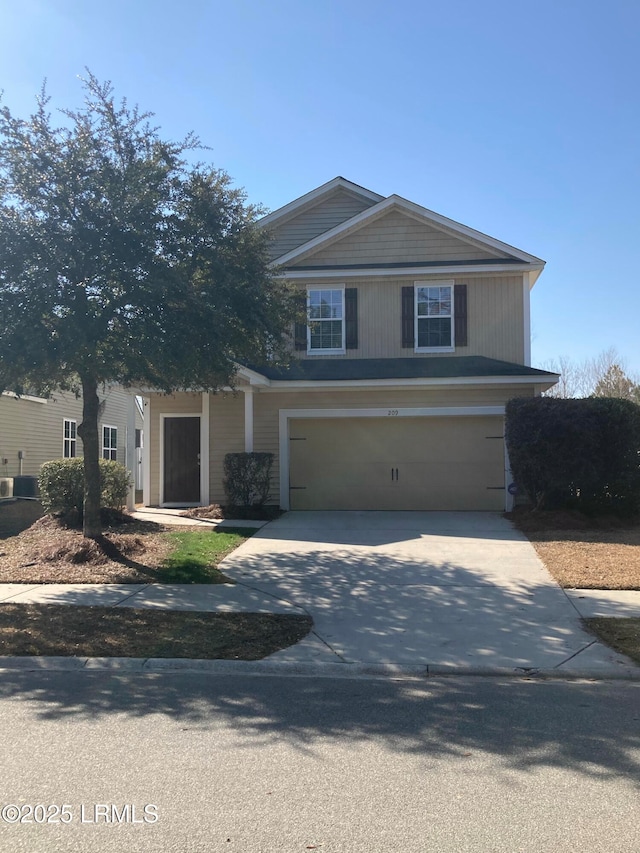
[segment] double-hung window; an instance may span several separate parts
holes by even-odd
[[[433,351],[453,351],[455,345],[454,336],[454,313],[453,282],[415,283],[415,333],[416,351],[428,352]]]
[[[116,460],[117,456],[117,428],[115,427],[105,425],[102,429],[103,436],[102,447],[102,458],[112,460]]]
[[[77,424],[76,420],[68,419],[63,419],[63,458],[76,458],[77,433]]]
[[[307,302],[308,312],[307,353],[340,354],[345,353],[345,324],[344,320],[345,310],[344,306],[345,294],[344,288],[334,289],[309,289]]]

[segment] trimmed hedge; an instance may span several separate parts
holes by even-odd
[[[84,498],[84,463],[82,457],[70,459],[58,459],[47,462],[42,465],[39,476],[39,485],[42,505],[46,512],[68,512],[75,509],[82,518]],[[113,460],[99,459],[101,486],[101,507],[119,510],[125,505],[131,482],[129,473],[123,465]]]
[[[274,453],[227,453],[224,458],[224,475],[223,485],[229,506],[243,507],[254,506],[261,506],[269,500],[271,477],[271,470],[274,457]]]
[[[640,406],[628,400],[608,398],[564,399],[540,397],[512,399],[506,406],[506,441],[514,479],[536,509],[577,509],[590,514],[611,512],[620,515],[632,515],[640,511]]]

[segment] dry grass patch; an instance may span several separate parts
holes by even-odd
[[[1,604],[0,609],[0,655],[11,656],[51,655],[58,656],[215,659],[257,660],[296,643],[310,631],[312,624],[310,617],[286,614],[176,612],[150,609],[110,608],[37,604]]]
[[[640,665],[640,618],[621,618],[599,617],[584,620],[588,628],[605,643],[617,651],[626,655]]]
[[[590,519],[578,513],[517,513],[511,517],[518,528],[525,533],[550,572],[563,588],[640,590],[640,525],[624,526],[624,522],[612,518]]]

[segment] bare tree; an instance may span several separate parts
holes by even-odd
[[[560,379],[555,386],[546,392],[546,396],[561,398],[572,398],[588,396],[590,391],[588,375],[584,363],[579,363],[564,354],[556,359],[549,360],[542,364],[543,369],[560,374]]]
[[[566,355],[548,360],[541,365],[545,369],[560,374],[559,382],[545,395],[560,398],[579,398],[591,396],[611,396],[640,401],[640,377],[628,372],[625,360],[614,347],[610,347],[594,357],[578,362]]]

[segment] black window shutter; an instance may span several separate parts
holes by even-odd
[[[294,344],[295,350],[307,350],[307,324],[303,322],[296,322],[294,332]],[[307,301],[306,294],[301,294],[298,299],[297,309],[300,316],[307,312]]]
[[[358,349],[358,327],[357,304],[357,288],[345,288],[345,320],[346,326],[345,331],[346,349]]]
[[[414,330],[414,324],[415,298],[413,286],[404,286],[402,289],[402,348],[413,348],[415,339]]]
[[[468,346],[467,325],[467,285],[463,284],[456,284],[454,287],[454,320],[455,346]]]

